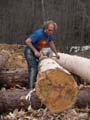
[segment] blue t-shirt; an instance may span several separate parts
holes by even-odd
[[[47,43],[53,40],[54,36],[52,35],[46,35],[43,29],[39,29],[37,30],[31,35],[29,37],[31,40],[34,47],[39,50],[43,48],[47,45]]]

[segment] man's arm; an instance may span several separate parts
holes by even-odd
[[[34,53],[36,57],[40,57],[40,52],[34,47],[30,38],[27,38],[25,41],[25,42],[31,49]]]
[[[51,41],[50,40],[49,45],[52,50],[56,55],[57,58],[59,59],[60,58],[57,52],[55,45],[53,41]]]

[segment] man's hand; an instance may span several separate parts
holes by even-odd
[[[41,55],[39,51],[35,51],[34,53],[36,57],[40,57]]]
[[[60,59],[60,57],[57,53],[56,55],[56,58],[59,59]]]

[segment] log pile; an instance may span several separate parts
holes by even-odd
[[[19,45],[13,44],[15,45],[4,44],[0,44],[0,69],[3,69],[0,72],[0,88],[2,87],[11,88],[9,87],[14,87],[18,85],[23,87],[27,87],[27,81],[28,77],[27,66],[25,59],[23,55],[23,51],[24,47],[23,45]]]
[[[15,89],[9,89],[11,90],[1,91],[0,92],[0,114],[6,112],[12,111],[17,108],[20,109],[22,108],[27,110],[28,107],[30,103],[30,101],[26,100],[25,97],[29,91],[30,90]],[[84,108],[82,109],[86,108],[87,105],[89,109],[90,107],[90,87],[82,87],[84,88],[80,89],[79,93],[75,102],[75,106],[77,106],[79,108]],[[34,110],[37,110],[41,108],[45,108],[45,104],[44,106],[41,101],[38,97],[35,91],[34,90],[31,94],[31,105]]]
[[[1,113],[13,110],[15,108],[24,108],[30,104],[30,102],[33,109],[38,109],[42,107],[45,105],[52,113],[56,113],[61,112],[69,108],[73,105],[77,106],[79,108],[83,108],[87,106],[90,107],[90,100],[89,98],[90,88],[86,88],[88,87],[79,90],[76,82],[72,73],[73,73],[78,76],[82,77],[85,81],[89,81],[89,71],[88,64],[90,61],[87,62],[87,59],[83,58],[76,56],[78,57],[70,56],[72,55],[62,54],[60,52],[60,60],[56,60],[55,57],[49,58],[47,57],[42,57],[44,58],[40,59],[39,66],[39,70],[37,78],[36,87],[36,92],[32,93],[29,104],[25,97],[29,91],[30,90],[22,90],[24,89],[22,88],[27,86],[28,73],[27,72],[27,66],[22,54],[16,54],[20,51],[23,53],[22,49],[21,51],[22,46],[20,47],[19,45],[16,49],[16,45],[14,45],[12,51],[10,46],[7,48],[10,48],[10,58],[9,56],[8,58],[8,54],[2,57],[1,58],[0,56],[1,62],[3,57],[3,63],[0,68],[1,69],[0,74],[0,82],[1,90],[3,86],[4,87],[9,88],[14,87],[13,91],[12,89],[4,91],[0,91],[0,99],[1,97],[0,104],[0,113]],[[15,87],[18,85],[22,86],[21,89],[18,90],[17,91]],[[11,106],[11,103],[15,103],[13,104]],[[0,48],[2,50],[3,48],[4,47]],[[69,56],[71,57],[69,59],[68,55]],[[84,62],[85,60],[86,62],[85,64]],[[11,58],[12,55],[13,58]],[[78,58],[79,58],[81,59],[79,60]],[[80,63],[82,63],[83,61],[83,64]],[[14,53],[15,51],[15,55]],[[13,59],[13,63],[12,61]],[[77,66],[78,64],[78,68]],[[85,70],[84,68],[85,66]],[[20,103],[20,107],[19,105]]]

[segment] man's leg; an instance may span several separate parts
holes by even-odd
[[[29,77],[28,81],[29,85],[28,84],[29,89],[33,89],[34,87],[37,75],[38,65],[38,61],[37,63],[36,57],[35,57],[30,49],[29,49],[27,50],[26,50],[24,54],[25,54],[25,57],[27,61],[28,67]]]
[[[32,90],[35,86],[35,85],[37,74],[37,69],[33,67],[31,69],[30,67],[29,74],[29,78],[28,81],[30,90],[31,88]]]

